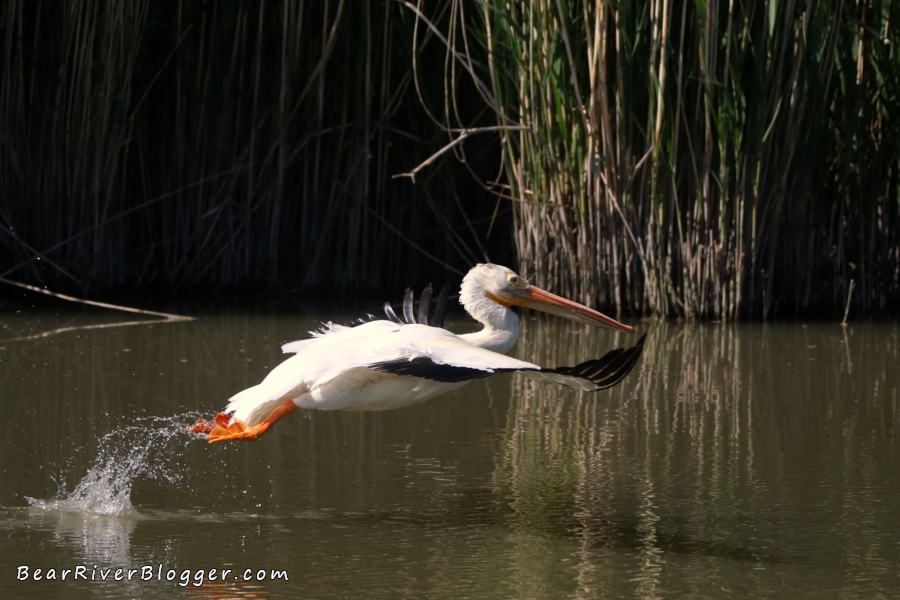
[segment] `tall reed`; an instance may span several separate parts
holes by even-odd
[[[117,4],[83,0],[60,4],[10,0],[0,10],[0,270],[51,285],[323,285],[366,287],[435,274],[435,262],[457,272],[514,244],[522,270],[561,292],[623,311],[692,317],[763,316],[809,309],[842,310],[852,278],[857,310],[870,311],[900,303],[900,196],[898,190],[900,68],[889,25],[897,10],[885,0],[827,3],[646,0],[620,4],[543,0],[522,3],[380,0],[351,5],[344,0],[192,3],[176,0]],[[390,176],[406,172],[471,128],[497,128],[451,147],[460,162],[438,160],[417,172],[417,186]],[[506,212],[514,223],[509,245],[496,218]]]
[[[414,53],[410,51],[415,25],[396,2],[385,0],[356,4],[345,0],[254,2],[243,0],[207,3],[168,1],[36,3],[10,0],[0,12],[0,272],[16,269],[15,276],[47,284],[83,288],[92,286],[323,285],[357,288],[405,282],[409,273],[441,276],[431,256],[458,270],[484,257],[476,242],[485,236],[493,206],[461,212],[453,180],[462,168],[448,163],[429,173],[431,191],[427,194],[389,176],[423,160],[439,140],[418,100],[411,72],[411,58],[443,55],[430,33],[418,36]],[[442,94],[432,83],[439,74],[421,79],[423,101]]]
[[[684,3],[661,0],[621,3],[538,0],[522,3],[487,0],[478,7],[452,0],[456,29],[446,30],[448,81],[458,81],[463,73],[479,88],[496,124],[522,126],[516,134],[505,135],[504,180],[493,191],[513,202],[518,256],[525,271],[539,274],[546,283],[567,293],[626,311],[693,317],[763,316],[818,308],[833,312],[842,307],[851,277],[862,283],[856,303],[865,312],[900,301],[900,207],[897,182],[900,132],[900,59],[893,47],[889,23],[898,16],[892,3],[878,0],[818,4],[768,1]]]

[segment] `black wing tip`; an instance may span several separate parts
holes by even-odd
[[[646,335],[644,333],[634,346],[627,348],[619,348],[609,351],[599,359],[588,360],[573,367],[560,367],[553,369],[541,369],[545,371],[587,380],[597,387],[591,391],[598,391],[611,388],[621,383],[637,363],[642,353]]]
[[[591,380],[599,386],[598,389],[608,389],[622,382],[631,371],[637,363],[642,353],[643,347],[646,336],[646,332],[638,341],[635,345],[629,348],[621,348],[613,351],[606,356],[614,353],[618,353],[607,367],[598,373]]]

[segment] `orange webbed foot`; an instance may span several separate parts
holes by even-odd
[[[224,413],[218,413],[212,421],[201,420],[203,419],[197,420],[195,425],[188,430],[193,433],[197,433],[208,434],[216,428],[219,427],[228,427],[230,417]]]
[[[207,434],[207,440],[211,443],[226,441],[256,441],[272,426],[268,423],[264,422],[251,427],[239,419],[232,419],[224,426],[220,424]]]
[[[206,434],[206,439],[211,443],[225,441],[256,441],[277,422],[283,417],[292,413],[297,409],[297,405],[291,400],[287,400],[271,412],[266,419],[254,426],[250,426],[239,419],[233,418],[224,413],[218,413],[213,421],[198,420],[190,431],[196,433]]]

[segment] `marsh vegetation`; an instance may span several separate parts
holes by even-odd
[[[900,66],[890,26],[897,9],[889,0],[822,3],[757,1],[688,3],[654,0],[619,5],[546,0],[525,3],[385,0],[352,5],[345,0],[195,3],[179,1],[35,3],[10,0],[0,16],[0,270],[23,280],[72,290],[227,286],[364,288],[425,283],[487,259],[513,264],[564,295],[627,313],[725,318],[758,317],[807,311],[843,312],[851,280],[856,311],[880,311],[900,303],[900,212],[897,177],[900,133]]]

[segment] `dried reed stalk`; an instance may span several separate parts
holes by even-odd
[[[481,92],[498,125],[522,127],[518,134],[502,134],[505,181],[493,191],[513,204],[516,242],[522,269],[567,294],[624,311],[693,317],[732,318],[809,310],[840,311],[851,276],[859,280],[861,309],[868,311],[900,300],[900,205],[897,186],[900,116],[900,60],[889,44],[892,3],[864,1],[830,4],[713,1],[699,4],[654,0],[616,5],[545,0],[516,3],[485,1],[481,10],[464,13],[465,3],[449,3],[458,16],[440,38],[464,73],[490,86]],[[449,67],[445,80],[457,82],[463,77]],[[453,42],[463,31],[470,43],[462,47]],[[457,122],[456,128],[484,126],[483,122]],[[449,124],[455,117],[448,109],[442,118]]]

